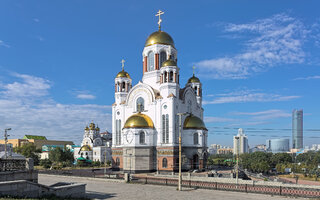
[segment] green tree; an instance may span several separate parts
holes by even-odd
[[[29,144],[25,144],[20,147],[16,147],[12,150],[14,150],[14,152],[21,154],[25,157],[28,158],[32,158],[34,162],[34,165],[39,165],[39,155],[37,154],[41,153],[41,149],[37,149],[37,147],[32,143],[27,143]]]
[[[59,147],[52,149],[49,153],[49,159],[52,163],[57,164],[61,164],[66,165],[71,164],[74,160],[73,154],[69,149],[65,150]]]

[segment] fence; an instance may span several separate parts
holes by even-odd
[[[320,189],[312,188],[293,187],[275,186],[262,185],[246,184],[224,183],[218,182],[208,182],[188,180],[182,180],[182,187],[194,188],[211,189],[215,190],[234,191],[244,192],[251,193],[257,193],[275,195],[289,196],[300,197],[320,197]],[[169,178],[147,177],[132,176],[131,182],[133,183],[161,185],[176,186],[178,185],[178,179]]]
[[[60,175],[69,176],[87,177],[98,178],[119,179],[124,179],[124,175],[121,173],[114,173],[110,172],[104,173],[104,169],[72,169],[68,170],[40,170],[39,173],[42,174]]]
[[[14,171],[25,170],[26,168],[26,160],[22,160],[8,159],[0,159],[0,171]]]

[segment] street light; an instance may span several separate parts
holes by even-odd
[[[5,143],[5,159],[7,159],[7,148],[8,136],[11,136],[7,134],[7,131],[11,130],[11,128],[6,128],[5,131],[4,135]]]
[[[238,188],[238,178],[239,164],[239,145],[240,147],[239,142],[239,137],[237,136],[235,137],[236,141],[236,184]]]
[[[189,113],[177,113],[177,114],[179,117],[179,171],[178,186],[178,190],[181,191],[182,189],[181,185],[182,181],[182,176],[181,172],[182,166],[182,140],[181,136],[182,122],[182,117],[183,115],[187,115]]]

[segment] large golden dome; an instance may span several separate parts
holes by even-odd
[[[174,47],[174,42],[172,38],[168,33],[161,31],[157,31],[153,33],[147,38],[145,45],[145,46],[149,46],[155,44],[161,44],[170,45]]]
[[[144,114],[140,113],[136,114],[135,114],[129,117],[125,123],[124,128],[153,128],[154,126],[152,121],[151,118]]]
[[[188,79],[188,83],[200,83],[200,79],[196,77],[193,75],[192,77]]]
[[[116,78],[130,78],[130,75],[125,71],[124,70],[120,71],[117,75]]]
[[[183,129],[196,129],[207,130],[204,123],[200,118],[193,115],[191,115],[187,117],[186,118],[184,122]]]

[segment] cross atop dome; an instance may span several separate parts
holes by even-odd
[[[121,60],[122,66],[122,71],[124,71],[124,66],[125,60],[123,59]]]
[[[159,10],[155,16],[159,16],[158,25],[159,27],[159,31],[161,31],[161,21],[162,23],[161,15],[165,13],[164,12],[160,10]]]

